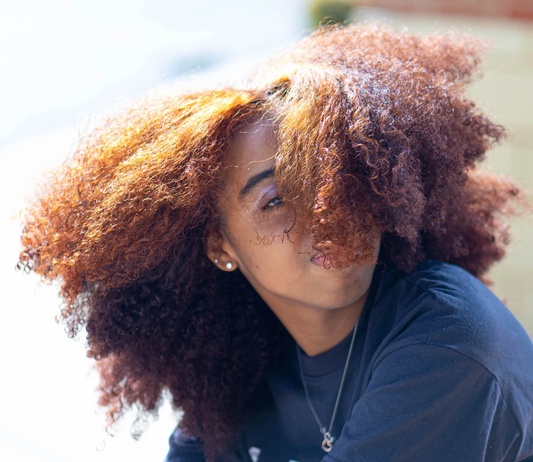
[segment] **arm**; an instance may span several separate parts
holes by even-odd
[[[169,451],[164,462],[206,462],[206,461],[202,444],[198,439],[191,437],[182,432],[179,428],[176,428],[169,439]],[[232,458],[223,459],[227,462],[242,462],[244,458],[240,455],[242,451],[237,451]],[[244,462],[251,462],[246,452]]]
[[[498,383],[486,369],[474,360],[452,349],[426,344],[415,344],[402,347],[388,354],[376,367],[365,393],[355,405],[352,413],[332,451],[324,458],[323,462],[343,462],[347,461],[382,462],[386,461],[407,462],[514,461],[520,445],[519,432],[515,421],[507,408]]]
[[[169,451],[164,462],[205,462],[203,448],[200,442],[195,438],[190,437],[185,434],[177,427],[169,439]]]

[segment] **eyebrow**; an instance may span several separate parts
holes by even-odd
[[[242,189],[239,194],[240,197],[243,197],[249,193],[256,185],[265,179],[274,176],[275,171],[275,167],[271,168],[261,172],[249,178],[246,184]]]

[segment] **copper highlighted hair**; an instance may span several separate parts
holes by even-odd
[[[279,140],[276,167],[283,197],[297,205],[317,247],[329,255],[332,267],[337,265],[336,254],[358,263],[371,262],[372,241],[378,232],[383,236],[380,260],[409,273],[426,257],[458,264],[480,278],[503,255],[509,232],[501,218],[521,196],[520,190],[506,178],[480,173],[474,168],[492,144],[505,136],[504,128],[491,122],[465,95],[465,86],[478,75],[484,44],[466,35],[422,37],[377,26],[360,25],[319,30],[257,72],[246,90],[227,89],[145,99],[124,114],[109,121],[81,142],[76,154],[51,176],[26,211],[19,264],[49,280],[60,279],[65,306],[62,313],[73,337],[83,325],[87,330],[89,355],[95,358],[102,378],[100,403],[108,408],[112,422],[134,404],[145,413],[156,413],[164,390],[169,390],[175,407],[185,411],[181,426],[204,443],[209,461],[230,448],[263,379],[291,338],[240,272],[222,273],[206,257],[206,235],[219,226],[217,199],[225,176],[221,164],[238,128],[262,117],[271,117]]]

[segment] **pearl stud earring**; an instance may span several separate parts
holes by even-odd
[[[219,264],[220,260],[219,262],[219,259],[215,259],[214,262],[215,264]]]
[[[230,270],[233,268],[233,264],[232,262],[228,262],[227,264],[226,262],[226,267],[229,271]]]

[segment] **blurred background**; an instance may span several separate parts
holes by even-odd
[[[64,159],[74,148],[80,135],[91,125],[92,117],[123,101],[168,84],[200,85],[212,80],[221,81],[236,73],[244,74],[259,61],[292,44],[323,21],[384,21],[422,33],[444,32],[452,27],[492,40],[495,46],[485,65],[485,78],[470,88],[474,101],[513,133],[513,139],[491,151],[483,167],[515,176],[525,188],[533,188],[533,4],[532,0],[232,0],[222,1],[148,0],[21,0],[3,4],[0,19],[0,188],[0,275],[1,287],[0,344],[2,376],[0,383],[0,460],[14,462],[162,461],[167,451],[167,440],[177,420],[167,404],[138,443],[129,436],[131,418],[118,427],[114,438],[104,432],[104,415],[95,407],[97,378],[85,356],[83,339],[69,340],[54,319],[60,304],[55,287],[40,286],[35,276],[26,276],[14,270],[18,255],[20,226],[15,216],[41,173]],[[533,329],[533,222],[530,217],[513,221],[513,239],[506,260],[496,265],[490,275],[495,293],[505,301],[531,335]]]

